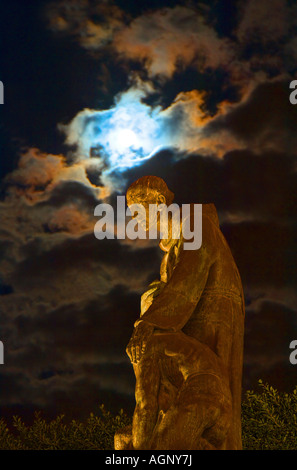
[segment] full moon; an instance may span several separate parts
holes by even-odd
[[[118,146],[123,148],[136,147],[138,144],[138,140],[136,135],[135,132],[130,129],[122,129],[117,132],[117,136],[116,137],[118,142]]]

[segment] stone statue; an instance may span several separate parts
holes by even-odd
[[[160,279],[153,282],[142,296],[140,318],[136,321],[134,331],[127,347],[127,353],[133,365],[136,381],[135,397],[136,401],[132,426],[119,431],[115,436],[115,449],[168,450],[194,450],[198,449],[237,450],[242,449],[241,434],[241,390],[243,355],[244,301],[241,280],[229,247],[220,229],[216,210],[213,204],[202,204],[202,246],[196,250],[183,250],[183,236],[171,238],[172,228],[169,223],[169,234],[167,239],[161,238],[159,245],[164,254],[160,269]],[[128,187],[127,196],[128,207],[135,203],[144,205],[147,215],[146,221],[138,221],[148,230],[148,214],[149,204],[172,204],[173,194],[162,179],[154,176],[144,176]],[[161,233],[160,218],[155,221]]]

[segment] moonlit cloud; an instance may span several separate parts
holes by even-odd
[[[66,143],[71,146],[76,145],[75,155],[79,161],[89,159],[96,160],[104,175],[114,171],[122,171],[143,164],[145,160],[150,159],[159,151],[166,148],[174,148],[182,152],[187,152],[199,150],[207,152],[207,145],[203,146],[202,137],[203,126],[212,119],[203,109],[204,101],[204,94],[196,90],[179,93],[171,105],[163,110],[160,105],[150,106],[143,101],[155,91],[149,84],[144,84],[138,80],[137,84],[132,86],[125,92],[121,93],[116,97],[114,106],[107,110],[96,110],[86,109],[78,113],[68,125],[59,126],[66,136]]]
[[[115,96],[113,105],[107,109],[84,108],[68,123],[59,124],[59,128],[65,135],[65,143],[73,148],[76,161],[98,169],[103,190],[109,194],[121,188],[121,173],[130,168],[139,166],[162,150],[170,148],[187,155],[195,152],[205,156],[220,158],[228,151],[245,149],[245,140],[230,129],[219,125],[248,101],[259,85],[275,81],[277,76],[270,77],[271,70],[279,68],[279,79],[286,77],[281,57],[270,49],[268,38],[282,38],[287,44],[285,50],[289,51],[293,36],[285,33],[293,24],[290,15],[294,11],[282,0],[274,0],[272,4],[264,1],[260,8],[254,0],[239,3],[238,20],[233,39],[219,36],[214,26],[207,21],[207,9],[177,5],[171,8],[163,8],[147,11],[134,18],[126,14],[111,1],[93,7],[87,0],[74,0],[70,2],[53,2],[47,11],[52,30],[61,30],[77,39],[80,45],[89,50],[106,50],[116,63],[126,63],[128,68],[131,60],[138,62],[146,75],[132,68],[130,76],[130,88],[120,92]],[[209,97],[203,87],[198,86],[189,91],[180,91],[166,107],[161,106],[164,83],[174,79],[174,75],[189,67],[201,73],[214,70],[223,72],[233,84],[238,94],[237,100],[231,103],[226,99],[216,102],[216,111],[210,113],[206,106]],[[280,148],[287,136],[273,133],[263,133],[261,141],[254,142],[254,147],[257,151]],[[244,54],[245,46],[254,37],[260,38],[263,49],[254,52],[248,61]],[[160,97],[151,101],[152,94]]]
[[[116,98],[114,108],[100,111],[86,109],[80,112],[68,125],[59,126],[66,133],[66,143],[70,145],[76,144],[77,148],[76,155],[81,159],[93,157],[98,158],[102,167],[110,169],[128,168],[141,163],[143,159],[148,158],[162,145],[166,143],[166,138],[163,134],[164,124],[159,116],[160,108],[153,109],[141,101],[147,95],[141,87],[131,87],[128,91],[121,94]]]
[[[233,54],[227,39],[220,39],[214,29],[207,24],[203,16],[194,9],[182,6],[176,6],[172,8],[165,8],[141,16],[133,20],[128,27],[123,28],[114,35],[113,45],[119,54],[127,58],[142,60],[151,77],[158,76],[170,78],[179,67],[193,65],[202,70],[208,67],[213,68],[228,64],[232,59]]]
[[[8,193],[11,197],[19,197],[25,200],[29,204],[34,204],[48,199],[56,186],[68,181],[74,181],[79,183],[86,187],[93,192],[94,196],[100,198],[101,196],[101,189],[103,189],[102,193],[104,196],[104,189],[91,183],[86,174],[87,162],[82,161],[71,164],[67,164],[66,157],[62,155],[53,155],[42,152],[35,148],[31,148],[20,156],[18,167],[6,177],[6,182],[8,186]]]

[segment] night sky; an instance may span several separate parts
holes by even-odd
[[[130,183],[140,176],[152,174],[164,178],[178,203],[214,203],[218,212],[221,228],[230,246],[242,278],[246,307],[243,389],[256,389],[259,378],[288,393],[297,385],[297,365],[289,364],[290,342],[297,339],[296,243],[297,237],[296,157],[297,153],[297,107],[289,102],[289,83],[297,77],[297,2],[281,0],[218,0],[197,2],[104,0],[38,1],[11,0],[0,2],[0,79],[4,85],[5,102],[0,107],[1,200],[0,207],[0,337],[5,349],[5,364],[0,366],[0,415],[8,418],[15,412],[29,420],[34,410],[41,410],[49,417],[64,413],[71,418],[85,418],[91,411],[97,412],[102,402],[111,412],[123,408],[131,412],[134,406],[134,374],[125,350],[139,312],[141,294],[158,273],[161,256],[157,241],[97,240],[94,235],[94,208],[101,202],[115,204],[117,195],[123,195]]]

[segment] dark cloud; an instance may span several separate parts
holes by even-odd
[[[289,87],[290,79],[269,83],[262,83],[257,86],[247,99],[225,115],[218,117],[206,126],[205,132],[210,134],[224,129],[235,134],[235,136],[251,145],[261,139],[263,144],[274,144],[276,138],[281,138],[282,149],[286,149],[290,153],[295,153],[296,142],[297,108],[291,105],[289,98],[290,91]]]
[[[119,265],[121,269],[132,272],[139,267],[139,257],[142,261],[141,267],[144,271],[149,268],[154,269],[158,264],[153,265],[152,261],[154,258],[155,248],[140,249],[135,251],[130,247],[123,246],[115,239],[111,239],[97,240],[93,234],[79,238],[71,239],[67,239],[62,243],[45,252],[40,252],[38,246],[38,241],[34,241],[23,248],[23,253],[25,256],[25,260],[17,265],[16,277],[22,279],[26,273],[31,275],[27,278],[39,276],[40,265],[44,274],[67,269],[75,265],[82,268],[85,262],[90,268],[92,263],[100,263],[110,265]]]
[[[275,302],[264,301],[260,303],[257,309],[248,309],[246,314],[245,329],[244,372],[244,388],[256,388],[259,379],[266,381],[271,385],[282,391],[292,391],[296,385],[296,370],[289,360],[289,356],[292,351],[289,347],[291,341],[297,338],[297,311]]]
[[[296,211],[296,183],[295,160],[291,156],[275,151],[265,151],[259,154],[249,150],[237,150],[228,153],[221,159],[192,154],[186,158],[176,155],[170,151],[163,151],[147,162],[140,168],[136,168],[127,172],[126,177],[129,183],[144,174],[154,174],[164,178],[171,189],[175,194],[177,203],[186,203],[191,202],[208,203],[213,202],[221,215],[228,213],[244,217],[259,218],[263,220],[271,219],[286,222],[295,220]]]
[[[295,287],[297,282],[295,265],[296,267],[296,254],[295,246],[296,234],[296,227],[292,227],[280,226],[275,223],[266,223],[246,222],[244,223],[223,225],[222,230],[226,237],[229,243],[235,258],[245,286],[257,286],[261,287],[270,286],[279,287],[286,286]]]
[[[74,181],[64,181],[59,184],[52,190],[49,198],[45,201],[39,202],[40,207],[48,206],[59,207],[69,204],[75,204],[82,208],[87,207],[85,208],[93,209],[99,202],[92,189],[78,182]]]
[[[76,357],[75,363],[83,361],[86,356],[95,357],[104,361],[104,357],[110,358],[114,357],[123,360],[125,359],[124,349],[129,339],[133,324],[139,314],[139,295],[130,292],[119,284],[106,295],[100,295],[90,302],[74,303],[52,310],[41,312],[38,316],[32,317],[21,315],[15,318],[17,334],[22,335],[23,341],[31,345],[42,344],[47,344],[46,350],[52,347],[52,357],[48,359],[48,364],[59,368],[63,355]],[[27,357],[22,364],[18,359],[17,364],[25,365]],[[67,332],[71,329],[71,335]]]
[[[85,418],[89,412],[98,409],[99,404],[104,403],[112,409],[117,410],[125,405],[130,411],[134,401],[134,383],[133,370],[124,350],[129,340],[134,322],[138,318],[139,304],[139,295],[127,292],[122,286],[116,286],[106,295],[97,296],[93,301],[85,303],[73,303],[53,310],[41,311],[36,316],[20,315],[15,318],[13,329],[7,332],[5,345],[7,352],[5,359],[7,365],[1,375],[2,381],[8,386],[4,389],[8,392],[1,395],[1,404],[16,405],[21,402],[24,408],[33,403],[37,409],[45,409],[47,413],[70,412],[70,416]],[[78,407],[82,399],[85,404],[84,408]]]
[[[81,45],[87,49],[95,50],[109,43],[117,30],[122,28],[128,15],[112,1],[103,1],[99,3],[95,3],[87,0],[72,0],[66,1],[50,2],[45,11],[49,22],[49,27],[57,33],[64,34],[69,34],[75,38]]]

